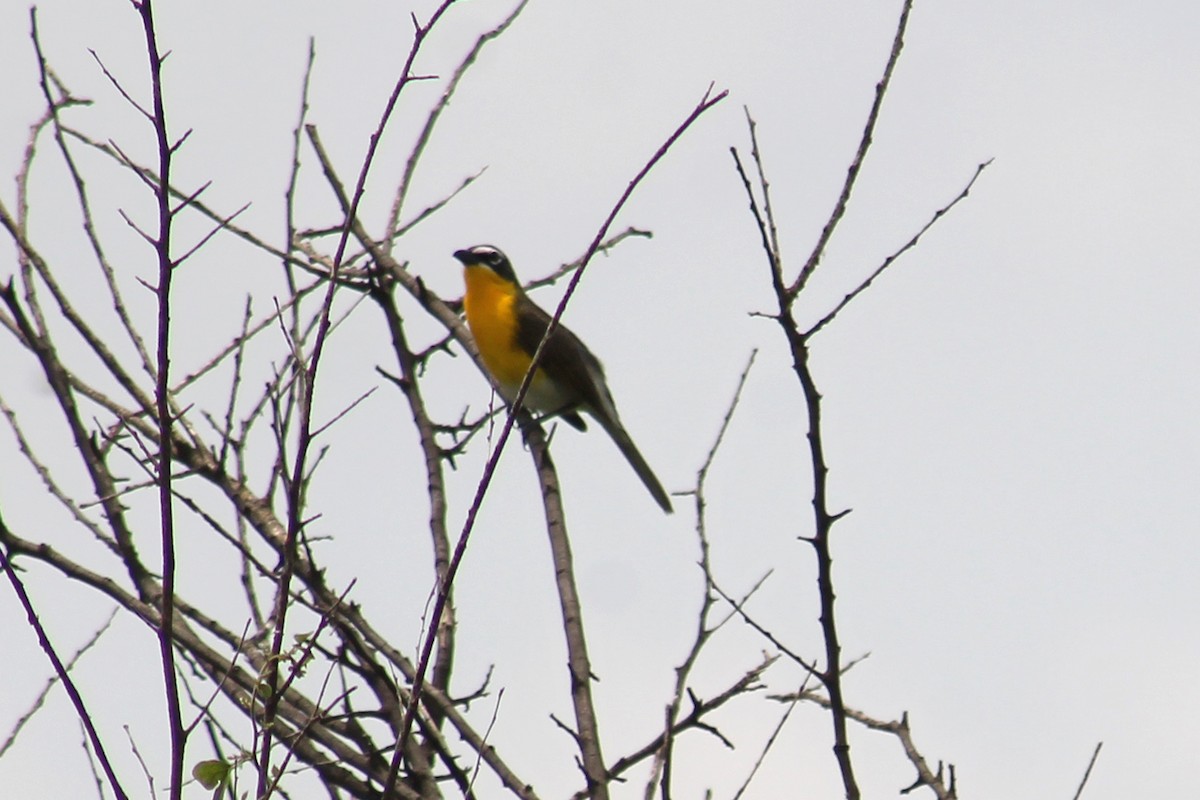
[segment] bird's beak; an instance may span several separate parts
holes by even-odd
[[[478,262],[477,260],[471,252],[467,250],[458,250],[454,252],[453,256],[465,266]]]

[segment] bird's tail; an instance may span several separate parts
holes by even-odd
[[[602,413],[591,414],[609,434],[659,506],[667,513],[673,513],[672,505],[666,492],[650,467],[638,450],[616,416]]]

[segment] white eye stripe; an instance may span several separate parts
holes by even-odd
[[[483,262],[493,267],[498,267],[506,261],[506,256],[496,247],[489,245],[478,245],[471,248],[470,252],[477,257]]]

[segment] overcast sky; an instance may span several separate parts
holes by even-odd
[[[1200,225],[1199,4],[1014,0],[1004,3],[918,2],[863,176],[801,313],[814,321],[961,190],[982,161],[995,159],[963,202],[814,342],[813,368],[824,394],[832,502],[854,510],[835,530],[835,563],[844,654],[872,654],[847,677],[847,703],[884,719],[908,712],[925,756],[957,764],[961,798],[1071,798],[1097,741],[1105,742],[1085,798],[1200,797],[1200,535],[1200,371]],[[517,23],[482,55],[445,114],[413,188],[412,209],[434,201],[486,166],[470,190],[403,239],[396,252],[440,295],[462,294],[455,249],[487,241],[506,250],[521,275],[534,278],[581,254],[628,181],[710,86],[731,92],[655,169],[616,223],[654,231],[591,264],[565,319],[603,360],[626,425],[670,492],[691,487],[750,351],[760,352],[708,492],[716,574],[733,595],[776,570],[750,609],[800,653],[821,651],[810,551],[799,541],[809,522],[802,398],[774,323],[767,269],[728,148],[750,152],[743,106],[756,118],[787,269],[801,264],[832,207],[890,49],[899,2],[714,2],[642,0],[572,3],[533,0]],[[176,132],[195,129],[176,166],[181,186],[212,180],[207,202],[228,212],[252,202],[241,222],[277,242],[308,36],[317,39],[310,116],[346,177],[355,173],[411,40],[410,10],[424,19],[432,3],[240,2],[160,3],[169,113]],[[700,594],[693,512],[686,498],[664,519],[606,437],[559,428],[554,441],[586,610],[606,754],[616,757],[649,738],[687,645]],[[546,716],[568,713],[558,616],[530,460],[515,446],[505,458],[459,580],[460,682],[469,688],[495,663],[494,686],[507,689],[494,740],[553,797],[577,789],[570,743]],[[407,412],[388,384],[345,420],[312,499],[338,585],[357,577],[356,600],[393,621],[397,641],[414,641],[427,586],[425,540],[414,545],[407,514],[425,520],[419,477]],[[49,0],[39,8],[42,45],[61,80],[95,105],[70,112],[77,125],[149,161],[151,138],[87,51],[144,98],[146,84],[140,20],[124,0]],[[265,311],[280,288],[278,266],[234,242],[218,242],[180,275],[176,368],[186,372],[234,332],[247,291]],[[150,755],[165,735],[157,709],[132,704],[142,680],[157,681],[157,644],[142,628],[124,622],[79,667],[113,750],[127,749],[122,723]],[[94,791],[69,707],[59,693],[0,765],[0,784],[11,797],[83,797]],[[16,175],[31,124],[43,110],[25,6],[0,6],[0,176]],[[732,794],[774,722],[769,704],[748,701],[719,720],[736,752],[697,735],[686,750],[679,797]],[[794,716],[751,796],[838,797],[828,719],[814,708]],[[361,308],[337,334],[317,404],[327,415],[380,382],[375,366],[391,367],[386,333],[373,309]],[[0,587],[0,732],[22,714],[51,673],[7,586]],[[131,291],[154,272],[150,254],[114,209],[149,215],[149,196],[98,158],[85,158],[94,189],[110,198],[101,226]],[[69,189],[47,143],[32,189],[32,237],[65,266],[81,246]],[[415,131],[442,89],[432,80],[405,96],[369,184],[362,217],[379,230]],[[5,428],[0,430],[0,511],[15,530],[62,526]],[[48,625],[69,651],[108,615],[104,603],[39,571],[29,585]],[[417,71],[442,76],[514,0],[464,0],[429,41]],[[913,777],[891,738],[856,730],[852,741],[865,797],[894,797]],[[36,365],[0,335],[0,389],[34,427],[61,424],[39,410]],[[461,358],[426,388],[445,420],[488,405],[487,385]],[[752,666],[765,643],[733,627],[696,676],[702,694]],[[298,212],[306,227],[338,223],[329,189],[307,151]],[[487,453],[477,446],[451,475],[451,528],[460,524]],[[204,564],[184,563],[182,585],[203,591]],[[778,670],[770,689],[794,689],[798,673]],[[15,273],[10,242],[3,243],[0,281]],[[0,196],[11,209],[13,181],[3,180]]]

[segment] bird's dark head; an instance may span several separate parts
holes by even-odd
[[[477,245],[467,249],[455,251],[454,256],[459,261],[467,268],[483,268],[491,271],[501,278],[514,283],[518,282],[511,264],[503,252],[491,245]]]

